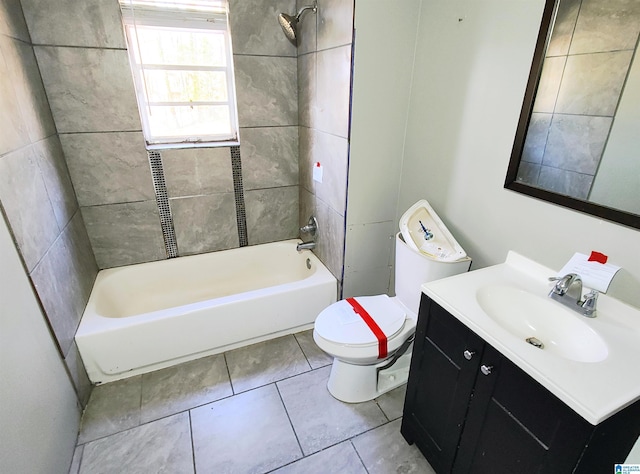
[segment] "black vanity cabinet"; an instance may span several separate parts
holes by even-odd
[[[417,327],[401,431],[406,440],[417,445],[437,473],[516,473],[520,474],[535,473],[612,472],[614,463],[623,462],[640,432],[640,403],[636,403],[596,427],[590,424],[441,307],[423,294]]]

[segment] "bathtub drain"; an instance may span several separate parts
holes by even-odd
[[[306,260],[306,265],[308,269],[311,269],[312,263],[311,265],[311,261],[308,257]]]

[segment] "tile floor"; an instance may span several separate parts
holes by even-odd
[[[405,390],[403,386],[372,401],[358,404],[346,404],[333,399],[326,389],[331,359],[315,346],[310,330],[97,387],[93,391],[83,419],[70,474],[125,473],[277,473],[341,473],[430,473],[434,472],[416,447],[407,444],[399,433]]]

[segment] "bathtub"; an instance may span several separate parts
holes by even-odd
[[[310,250],[296,251],[297,239],[103,270],[99,272],[75,337],[77,345],[91,381],[96,384],[108,382],[148,372],[198,358],[311,328],[316,317],[322,309],[336,301],[337,281]]]

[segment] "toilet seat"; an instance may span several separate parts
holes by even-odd
[[[334,356],[355,364],[370,364],[381,360],[379,350],[379,341],[373,331],[346,300],[341,300],[324,309],[316,319],[314,331],[314,338],[319,347]],[[392,355],[415,329],[415,316],[410,317],[403,306],[385,294],[372,296],[354,298],[367,312],[385,334],[388,356]]]
[[[335,343],[351,346],[365,346],[378,344],[378,339],[372,330],[363,319],[346,300],[340,300],[326,308],[320,313],[315,322],[315,330],[325,339]],[[352,298],[360,304],[386,336],[387,340],[391,339],[401,331],[406,318],[406,314],[401,307],[397,305],[386,295],[377,295],[375,296],[360,297]]]

